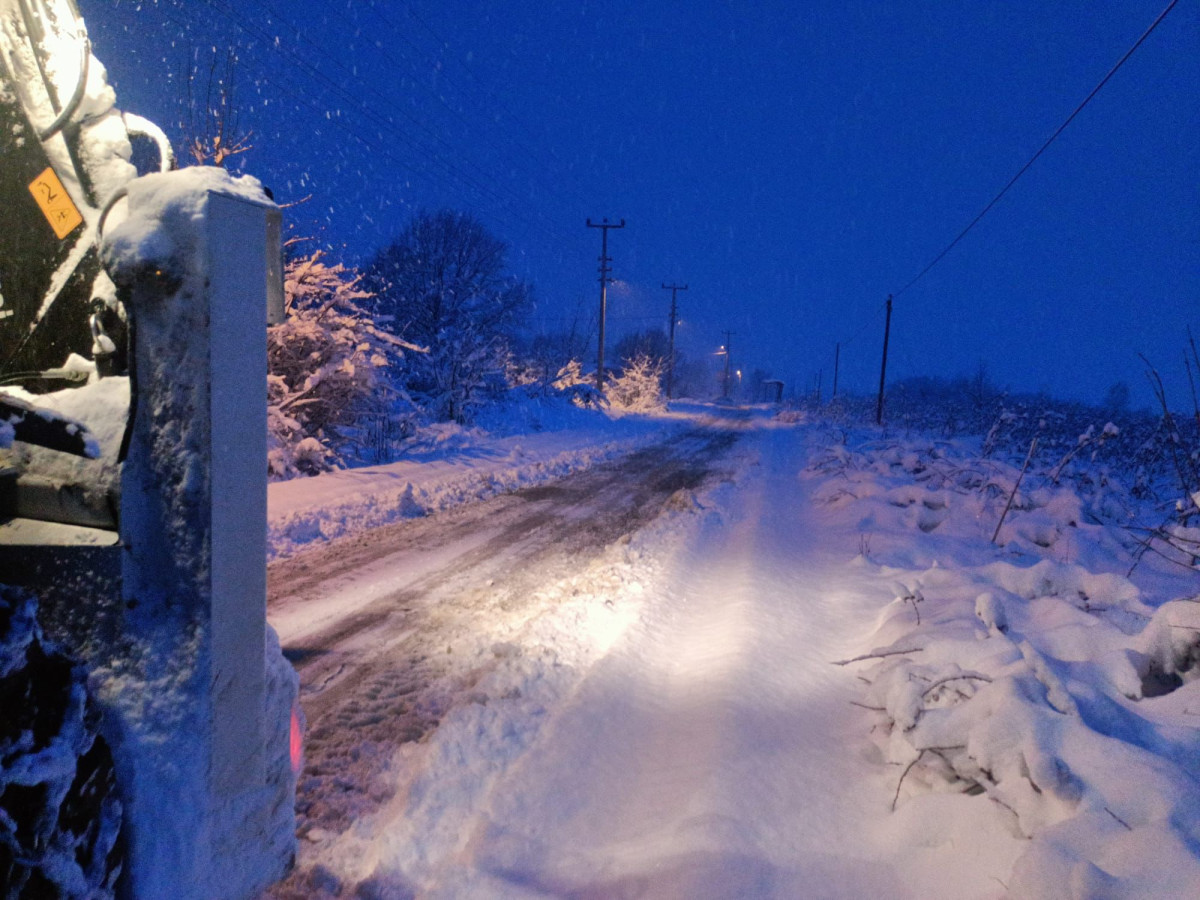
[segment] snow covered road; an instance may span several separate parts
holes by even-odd
[[[1023,501],[1004,544],[990,542],[1012,468],[941,443],[808,425],[785,426],[764,412],[691,432],[592,471],[456,511],[379,529],[273,566],[271,615],[301,673],[310,720],[309,763],[300,789],[300,867],[274,898],[1005,898],[1063,899],[1194,895],[1200,879],[1193,811],[1200,784],[1194,761],[1200,733],[1193,720],[1200,684],[1188,669],[1194,584],[1183,571],[1143,564],[1138,585],[1118,574],[1130,565],[1118,531],[1085,519],[1072,490],[1046,486]],[[1139,677],[1178,670],[1173,695],[1142,697]]]
[[[919,827],[926,845],[917,849],[894,833],[913,824],[887,814],[896,773],[881,765],[853,673],[830,663],[857,651],[886,602],[873,567],[855,568],[859,536],[827,528],[798,476],[806,455],[805,431],[776,429],[754,431],[739,444],[736,473],[710,483],[658,473],[658,507],[647,509],[644,461],[620,467],[597,487],[575,478],[469,518],[460,535],[449,520],[425,566],[409,567],[415,584],[363,605],[353,618],[372,617],[383,603],[401,603],[408,624],[396,634],[372,626],[349,637],[302,638],[304,617],[278,597],[279,625],[303,674],[312,725],[308,752],[318,756],[304,791],[302,870],[275,896],[480,897],[994,897],[1020,846],[989,806]],[[615,504],[610,523],[567,553],[549,553],[538,528],[569,544],[565,522],[586,523]],[[380,570],[342,550],[343,577],[378,586]],[[330,657],[361,656],[359,668],[329,674]],[[955,832],[965,826],[980,845],[963,847]],[[321,589],[328,597],[346,593],[336,577]],[[473,583],[455,576],[470,556]],[[330,654],[305,650],[329,642]]]
[[[869,743],[853,674],[830,663],[856,649],[881,606],[876,576],[846,573],[857,546],[824,529],[797,480],[796,432],[772,432],[756,441],[761,456],[740,481],[717,492],[722,508],[677,547],[644,600],[643,615],[588,672],[523,754],[495,780],[444,856],[417,857],[394,845],[418,894],[434,897],[953,897],[994,896],[1019,846],[986,806],[971,831],[992,849],[964,847],[935,826],[927,830],[930,848],[900,850],[887,817],[891,786]]]
[[[372,530],[271,565],[269,618],[301,676],[303,706],[309,723],[306,772],[300,787],[301,834],[316,844],[348,829],[396,792],[387,768],[398,746],[421,738],[491,670],[520,647],[506,642],[561,599],[547,588],[586,568],[610,546],[652,519],[677,492],[701,485],[735,439],[730,431],[704,427],[575,476],[424,519],[414,519]],[[312,896],[303,878],[293,877],[300,887],[280,886],[278,896]]]

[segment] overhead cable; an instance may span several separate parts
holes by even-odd
[[[1158,26],[1177,4],[1179,0],[1172,0],[1147,29],[1046,141],[996,195],[991,200],[933,260],[904,286],[894,293],[897,298],[918,282],[951,251],[1021,178],[1099,92]]]

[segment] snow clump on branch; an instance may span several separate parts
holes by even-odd
[[[380,329],[361,304],[373,295],[359,287],[361,275],[342,264],[327,265],[320,250],[288,261],[285,271],[285,321],[268,329],[268,472],[277,479],[313,474],[343,465],[345,456],[354,449],[364,422],[374,417],[385,417],[408,405],[407,398],[393,386],[386,372],[403,358],[403,351],[421,349]]]

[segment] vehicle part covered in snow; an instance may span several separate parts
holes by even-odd
[[[117,795],[112,755],[98,728],[100,713],[88,691],[84,667],[46,642],[35,618],[36,600],[18,589],[0,586],[0,882],[5,897],[70,898],[110,898],[120,872],[122,807]]]
[[[6,446],[14,440],[93,459],[99,456],[99,449],[85,426],[48,410],[33,405],[14,396],[0,394],[0,447]]]
[[[105,726],[124,803],[127,860],[121,882],[122,896],[190,900],[237,900],[254,896],[285,871],[295,854],[294,805],[299,729],[296,676],[266,623],[266,325],[268,284],[276,252],[269,225],[279,212],[254,178],[232,178],[225,170],[199,167],[138,178],[108,216],[102,256],[134,321],[130,378],[108,378],[33,398],[69,418],[85,418],[101,451],[96,461],[14,444],[13,455],[30,465],[20,474],[26,495],[43,486],[40,520],[0,521],[0,578],[38,595],[45,632],[82,658],[105,709]],[[112,494],[67,496],[52,484],[99,485],[121,483],[113,522],[99,522]],[[72,503],[69,526],[57,510]]]
[[[110,280],[101,268],[95,248],[102,211],[138,173],[131,163],[130,134],[147,134],[160,149],[160,165],[167,169],[173,161],[161,131],[141,117],[124,117],[116,108],[103,65],[92,55],[84,24],[72,0],[0,0],[0,206],[4,211],[4,227],[0,232],[0,384],[17,381],[32,392],[56,389],[72,381],[64,365],[72,353],[94,359],[100,375],[124,373],[126,320]]]
[[[101,267],[97,247],[105,210],[118,201],[137,172],[131,162],[131,136],[145,136],[155,145],[160,167],[173,167],[173,155],[162,131],[141,117],[119,113],[102,64],[93,56],[83,21],[73,0],[0,0],[0,205],[5,219],[0,234],[0,448],[17,446],[1,460],[0,518],[18,517],[116,530],[118,449],[111,452],[114,461],[82,468],[24,448],[39,447],[94,458],[99,448],[89,432],[94,415],[90,404],[66,403],[75,409],[64,415],[52,393],[128,372],[127,316],[109,276]]]

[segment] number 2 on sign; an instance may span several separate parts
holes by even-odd
[[[63,239],[83,221],[82,217],[64,188],[53,168],[47,167],[29,186],[30,192],[58,238]]]

